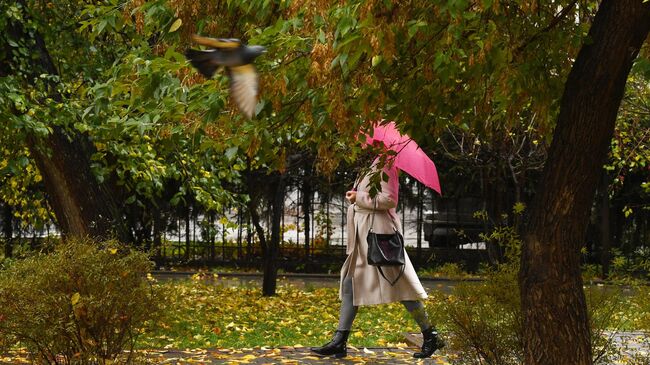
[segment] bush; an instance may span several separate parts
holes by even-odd
[[[519,364],[523,362],[523,317],[521,312],[518,282],[519,263],[521,252],[521,243],[515,226],[497,226],[488,234],[481,236],[486,241],[496,242],[504,251],[505,262],[492,269],[485,270],[485,283],[467,283],[459,285],[452,294],[448,310],[448,319],[452,349],[460,354],[456,363],[474,365],[478,364],[499,365]],[[627,325],[629,320],[621,310],[630,299],[618,288],[588,287],[585,291],[592,335],[593,359],[595,364],[611,363],[612,360],[620,359],[622,355],[620,349],[616,346],[613,334]]]
[[[521,364],[523,360],[523,319],[520,309],[520,300],[517,276],[517,266],[512,264],[504,264],[486,275],[486,280],[481,283],[464,283],[458,286],[452,294],[447,312],[452,351],[459,353],[456,364],[489,364],[496,365]],[[644,322],[650,318],[644,311],[648,307],[643,296],[650,292],[646,287],[636,288],[636,294],[633,298],[620,287],[590,286],[585,289],[592,336],[593,360],[595,364],[610,364],[624,357],[614,337],[617,331],[628,329],[645,330]],[[647,361],[648,357],[638,357],[637,361]]]
[[[632,253],[626,255],[619,249],[612,249],[614,257],[611,263],[609,275],[608,279],[621,282],[633,282],[640,279],[645,280],[650,279],[650,248],[639,248]]]
[[[456,263],[444,263],[443,265],[427,268],[422,268],[417,271],[419,277],[430,278],[443,278],[453,280],[460,280],[470,278],[472,277],[472,274],[468,273],[460,264]]]
[[[37,363],[54,364],[91,364],[126,363],[132,360],[121,355],[125,349],[132,350],[145,321],[153,319],[158,311],[158,292],[147,282],[147,274],[152,268],[152,264],[144,253],[129,250],[113,241],[99,243],[88,240],[70,240],[55,247],[51,253],[40,253],[14,263],[0,272],[0,344],[6,348],[19,344],[27,348]]]
[[[450,348],[454,351],[461,355],[456,362],[460,364],[488,364],[497,365],[520,364],[523,359],[523,329],[519,293],[517,282],[516,270],[510,267],[503,266],[497,270],[489,274],[486,281],[479,283],[463,283],[456,287],[451,297],[447,312],[450,333],[452,334]]]
[[[621,288],[617,287],[593,286],[585,287],[585,295],[588,307],[592,337],[592,354],[594,364],[609,364],[613,362],[613,359],[620,356],[620,351],[615,342],[614,334],[625,327],[627,320],[621,311],[626,306],[626,301],[630,299],[626,297]]]

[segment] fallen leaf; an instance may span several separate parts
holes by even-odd
[[[71,303],[73,306],[77,305],[80,299],[80,295],[77,291],[77,293],[74,293],[71,298]]]

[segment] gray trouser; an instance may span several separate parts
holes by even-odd
[[[348,276],[343,280],[342,287],[342,301],[340,311],[338,330],[350,330],[354,320],[358,311],[358,306],[353,306],[353,300],[352,277]],[[421,301],[413,300],[402,301],[401,302],[417,323],[422,331],[431,327],[427,314]]]

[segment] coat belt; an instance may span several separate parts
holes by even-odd
[[[355,204],[354,206],[354,210],[355,214],[371,214],[373,213],[373,209],[367,209],[359,206]]]

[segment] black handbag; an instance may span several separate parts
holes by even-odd
[[[389,282],[392,287],[400,278],[403,274],[405,267],[404,243],[402,235],[394,228],[394,233],[384,234],[374,233],[373,229],[376,204],[376,200],[372,215],[371,226],[367,236],[368,249],[367,254],[367,260],[369,265],[376,266],[383,278]],[[394,281],[389,280],[383,272],[381,266],[402,266],[399,274]]]

